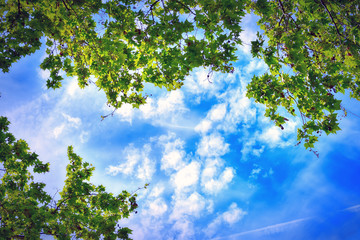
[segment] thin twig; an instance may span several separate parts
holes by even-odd
[[[193,12],[191,8],[190,8],[186,5],[180,1],[176,0],[176,2],[180,4],[186,8],[194,15],[195,15],[197,14]]]
[[[343,36],[342,35],[339,31],[337,25],[334,20],[333,16],[332,15],[323,1],[324,0],[320,0],[321,3],[324,7],[330,17],[332,21],[335,26],[337,32],[339,36]]]
[[[300,29],[300,28],[297,23],[290,14],[286,13],[284,6],[281,0],[278,0],[279,3],[282,11],[283,13],[284,14],[291,18],[291,19],[294,23],[297,28]]]

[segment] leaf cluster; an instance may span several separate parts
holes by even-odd
[[[37,154],[30,152],[27,143],[22,140],[17,140],[8,130],[9,121],[4,117],[0,117],[0,172],[1,176],[0,193],[0,237],[7,239],[19,238],[30,239],[40,239],[40,235],[51,235],[57,239],[70,239],[74,237],[84,239],[129,239],[130,229],[118,226],[118,220],[126,218],[137,208],[136,195],[125,191],[115,196],[105,191],[105,187],[101,185],[96,186],[88,182],[95,168],[86,162],[73,152],[71,145],[68,149],[69,164],[67,164],[65,185],[60,193],[60,198],[56,200],[44,191],[45,183],[35,182],[31,172],[38,173],[44,173],[49,172],[49,163],[42,163],[38,158]]]
[[[360,100],[359,76],[360,68],[360,5],[358,0],[343,1],[333,0],[224,0],[220,1],[210,0],[115,0],[103,1],[99,0],[87,1],[57,0],[10,0],[1,2],[0,19],[0,67],[4,72],[8,71],[12,63],[40,48],[41,44],[40,37],[46,37],[47,55],[40,67],[51,72],[46,86],[54,89],[60,87],[63,79],[63,73],[77,78],[81,88],[93,83],[106,94],[108,105],[118,109],[125,103],[138,107],[146,102],[147,95],[143,93],[146,82],[170,90],[180,89],[186,76],[196,67],[208,67],[210,71],[233,72],[232,63],[237,60],[235,53],[241,41],[240,36],[241,31],[240,22],[247,11],[260,16],[258,24],[262,30],[251,44],[253,56],[263,59],[270,69],[262,76],[254,76],[248,87],[247,96],[267,106],[266,116],[270,117],[282,129],[287,119],[279,113],[279,107],[285,108],[291,115],[299,115],[302,120],[302,127],[298,129],[298,140],[304,142],[306,148],[313,148],[314,144],[322,133],[331,134],[339,130],[339,112],[344,109],[335,94],[349,92],[351,97]]]
[[[185,78],[195,67],[204,66],[216,71],[231,72],[233,68],[230,62],[235,60],[235,44],[240,43],[239,35],[241,30],[239,23],[245,13],[242,1],[177,0],[173,1],[147,0],[143,1],[137,0],[128,1],[116,0],[106,1],[96,0],[92,1],[50,0],[9,0],[1,7],[2,25],[1,45],[3,49],[0,55],[0,68],[6,72],[13,62],[24,56],[32,53],[40,47],[40,37],[46,37],[47,55],[40,67],[50,71],[50,77],[46,83],[49,88],[59,88],[63,79],[61,70],[68,76],[76,76],[81,87],[93,83],[107,94],[108,104],[117,109],[125,102],[137,107],[146,102],[146,96],[142,93],[145,82],[171,90],[181,87]]]
[[[335,94],[339,92],[344,94],[347,89],[350,93],[350,97],[360,100],[360,22],[359,1],[303,0],[299,1],[287,0],[267,1],[259,0],[250,4],[246,7],[261,17],[258,23],[263,31],[252,44],[252,56],[262,58],[269,67],[269,72],[261,76],[254,76],[248,87],[247,97],[253,97],[256,101],[267,105],[266,116],[270,117],[280,128],[285,122],[286,118],[277,113],[278,107],[283,107],[292,115],[299,114],[303,123],[302,128],[298,130],[298,136],[299,144],[303,139],[305,147],[311,149],[321,133],[335,133],[340,129],[338,119],[339,110],[343,109],[341,105],[341,101],[336,98]],[[292,74],[285,73],[286,69],[292,69]]]

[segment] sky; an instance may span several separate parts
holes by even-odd
[[[51,195],[62,188],[65,178],[65,168],[67,164],[67,146],[72,145],[77,154],[97,168],[91,180],[95,184],[103,184],[107,190],[116,194],[125,189],[132,192],[149,182],[149,188],[137,191],[139,207],[137,213],[121,221],[121,225],[133,229],[132,238],[136,240],[145,239],[360,239],[360,115],[360,102],[339,94],[349,114],[340,121],[342,130],[336,134],[320,137],[315,149],[320,153],[319,159],[301,145],[296,146],[296,132],[301,123],[299,119],[289,116],[289,121],[282,130],[264,117],[264,107],[245,97],[246,86],[254,74],[267,72],[267,66],[260,60],[251,58],[249,44],[256,34],[256,19],[249,15],[244,18],[242,38],[245,44],[239,48],[234,74],[215,73],[210,81],[206,78],[208,70],[197,67],[186,80],[182,89],[170,92],[147,85],[145,93],[152,94],[147,104],[136,110],[126,104],[113,115],[101,122],[101,116],[111,113],[112,109],[106,106],[105,94],[92,85],[84,89],[80,89],[75,78],[65,78],[62,89],[48,90],[45,85],[48,74],[38,68],[45,55],[44,48],[14,64],[7,74],[0,73],[0,113],[11,121],[10,131],[18,138],[25,139],[43,162],[50,162],[50,173],[35,176],[36,180],[47,183],[46,189]]]

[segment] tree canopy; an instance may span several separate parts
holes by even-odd
[[[55,199],[44,191],[45,184],[40,182],[34,182],[31,173],[45,173],[49,171],[49,163],[44,163],[39,160],[37,154],[30,152],[27,143],[22,140],[17,140],[8,130],[9,121],[4,117],[0,117],[0,173],[1,177],[0,192],[0,237],[7,239],[40,239],[40,235],[51,235],[57,239],[70,239],[74,237],[84,239],[118,239],[129,239],[130,229],[118,226],[118,220],[129,217],[129,214],[137,208],[136,195],[124,191],[116,196],[105,191],[105,187],[101,185],[95,186],[89,182],[90,178],[94,169],[89,163],[83,162],[81,158],[73,152],[71,145],[68,149],[69,164],[66,169],[66,180],[59,199]]]
[[[185,78],[194,68],[202,66],[212,71],[233,72],[233,64],[237,59],[235,52],[242,43],[240,36],[241,30],[240,23],[245,13],[253,13],[260,17],[258,23],[262,30],[257,34],[258,38],[252,42],[252,56],[263,59],[270,69],[262,76],[254,76],[248,87],[247,95],[256,101],[266,105],[266,115],[282,128],[288,119],[279,113],[279,107],[283,107],[292,115],[299,115],[304,125],[298,131],[299,143],[303,140],[306,148],[312,148],[321,133],[334,133],[339,130],[338,114],[342,107],[341,102],[334,93],[349,91],[351,97],[360,100],[359,75],[360,71],[360,22],[359,1],[319,0],[259,0],[255,1],[247,0],[175,0],[171,1],[155,0],[111,0],[107,1],[95,0],[91,1],[51,0],[2,0],[1,7],[0,67],[6,73],[13,62],[40,49],[42,37],[46,37],[47,55],[40,67],[51,72],[46,85],[50,88],[59,88],[62,80],[61,71],[65,72],[67,76],[76,76],[81,87],[93,83],[106,93],[108,104],[117,109],[125,102],[137,107],[146,102],[147,95],[143,93],[144,84],[148,83],[171,90],[180,88]]]

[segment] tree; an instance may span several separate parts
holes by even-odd
[[[279,113],[278,108],[283,107],[292,115],[300,115],[304,125],[298,131],[298,141],[305,140],[304,146],[311,149],[321,133],[334,133],[339,130],[338,115],[343,106],[333,93],[349,91],[351,96],[359,100],[359,60],[359,24],[359,1],[319,0],[259,0],[255,1],[247,0],[175,0],[171,1],[155,0],[115,0],[103,1],[99,0],[87,1],[53,0],[10,0],[2,3],[1,14],[1,44],[0,65],[3,71],[8,71],[11,64],[24,56],[34,52],[41,47],[41,37],[46,36],[47,55],[40,67],[50,70],[50,78],[47,82],[48,88],[57,88],[61,86],[62,77],[59,73],[63,71],[69,76],[77,76],[81,88],[93,82],[106,93],[108,104],[117,109],[125,102],[137,107],[146,102],[147,94],[143,95],[144,84],[148,83],[171,90],[181,87],[185,78],[195,68],[201,66],[209,68],[209,74],[213,71],[233,72],[232,64],[236,59],[235,51],[241,43],[240,35],[241,31],[240,22],[246,12],[252,12],[261,17],[258,23],[262,30],[258,35],[258,39],[252,43],[252,52],[254,57],[262,58],[269,67],[269,71],[263,75],[254,77],[248,87],[248,96],[267,106],[266,115],[282,129],[287,119]]]
[[[118,239],[129,239],[130,229],[118,226],[117,222],[122,218],[126,218],[137,208],[136,195],[124,191],[115,197],[112,193],[107,193],[102,185],[96,186],[88,182],[94,169],[89,163],[83,162],[81,158],[74,153],[72,146],[68,148],[69,163],[66,168],[67,172],[64,189],[60,192],[60,200],[54,200],[49,194],[44,191],[45,183],[33,182],[33,177],[30,172],[32,168],[33,173],[45,173],[49,171],[49,163],[42,163],[38,158],[37,154],[30,152],[27,143],[22,140],[17,140],[8,130],[9,121],[4,117],[0,117],[0,162],[2,166],[0,170],[2,175],[0,189],[0,237],[7,239],[40,239],[40,235],[52,235],[57,239],[69,239],[73,237],[85,239]]]
[[[292,115],[296,115],[295,108],[297,108],[303,123],[302,129],[298,129],[298,141],[305,140],[304,146],[311,149],[321,133],[330,134],[340,130],[338,120],[338,111],[342,109],[347,112],[341,105],[341,101],[336,98],[335,93],[339,92],[344,94],[347,89],[350,93],[350,97],[360,100],[360,1],[331,1],[327,0],[273,1],[259,0],[255,3],[248,4],[248,8],[254,10],[255,14],[260,15],[259,25],[264,31],[263,35],[268,38],[266,44],[263,36],[259,34],[257,40],[251,43],[253,56],[262,58],[269,67],[270,72],[263,75],[254,77],[248,87],[247,97],[253,97],[256,101],[266,105],[266,116],[270,117],[281,128],[287,119],[276,112],[281,105]],[[288,67],[292,70],[292,74],[284,73]]]

